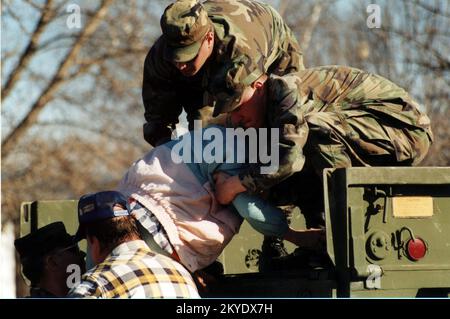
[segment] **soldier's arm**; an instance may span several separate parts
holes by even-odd
[[[281,210],[264,199],[259,195],[251,194],[243,189],[230,203],[236,210],[239,215],[243,218],[257,231],[264,235],[273,236],[284,237],[288,229],[288,225],[285,214]],[[238,163],[221,163],[218,167],[217,164],[207,164],[202,166],[210,168],[203,169],[204,173],[209,174],[213,173],[214,182],[216,187],[220,187],[221,182],[228,181],[235,176],[245,169],[246,165]],[[211,168],[215,168],[215,170],[211,170]]]
[[[277,128],[279,131],[279,141],[277,145],[279,153],[279,164],[278,169],[274,172],[267,174],[262,173],[259,165],[253,165],[246,171],[239,174],[239,178],[242,185],[251,192],[258,193],[266,190],[279,183],[303,168],[305,160],[303,152],[303,148],[306,142],[308,134],[308,127],[303,115],[298,97],[298,92],[287,87],[282,79],[278,79],[272,82],[272,87],[281,87],[277,94],[280,98],[276,99],[271,102],[267,111],[268,117],[271,121],[269,128]],[[275,157],[272,156],[272,162]]]
[[[277,31],[274,40],[275,43],[279,43],[280,51],[279,57],[269,66],[268,73],[272,73],[280,76],[286,74],[300,71],[305,69],[303,59],[303,54],[300,46],[294,34],[277,11],[275,9],[268,5],[270,9],[274,21],[273,23]]]
[[[182,111],[182,106],[174,90],[176,86],[173,80],[176,76],[174,68],[170,63],[164,60],[162,53],[162,44],[160,38],[153,46],[145,59],[143,77],[142,95],[145,111],[144,137],[147,142],[154,146],[170,139],[173,128],[178,121],[178,117]]]

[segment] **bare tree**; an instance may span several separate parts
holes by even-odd
[[[450,165],[450,158],[448,150],[450,143],[450,132],[447,122],[441,120],[449,115],[450,87],[450,39],[449,34],[450,18],[449,14],[450,10],[449,3],[445,1],[403,1],[383,2],[382,28],[375,30],[361,29],[359,33],[360,41],[363,37],[370,48],[370,55],[365,61],[361,61],[361,65],[388,77],[393,81],[401,85],[419,101],[432,120],[432,128],[435,134],[435,141],[423,165]]]
[[[104,166],[109,170],[100,169],[104,175],[95,175],[99,182],[87,181],[83,186],[98,185],[99,189],[104,181],[118,180],[124,170],[137,155],[149,148],[142,138],[143,108],[140,94],[143,60],[152,43],[159,33],[159,17],[166,3],[148,3],[137,1],[121,2],[109,0],[81,3],[82,28],[69,29],[65,23],[70,13],[65,11],[69,3],[65,1],[48,1],[41,5],[30,1],[4,2],[2,9],[2,27],[7,39],[16,39],[18,43],[23,43],[22,48],[12,41],[2,46],[2,136],[2,183],[3,189],[2,218],[18,218],[17,212],[21,201],[43,198],[73,198],[88,190],[75,185],[88,164],[73,160],[73,154],[84,147],[89,155],[93,169],[99,171],[99,167]],[[48,185],[55,183],[59,187],[49,188],[36,187],[32,192],[25,183],[36,186],[38,181]],[[19,15],[26,6],[35,20],[29,21]],[[120,161],[120,148],[128,160]],[[64,149],[66,153],[57,153],[53,146]],[[69,170],[63,170],[67,163],[74,166]],[[73,146],[73,151],[61,146],[68,144]],[[102,161],[94,160],[102,157]]]
[[[374,1],[330,1],[274,2],[281,8],[285,18],[295,32],[304,51],[306,68],[317,65],[336,64],[349,65],[380,74],[405,88],[424,108],[431,118],[435,141],[423,165],[450,165],[450,132],[448,121],[450,94],[450,2],[441,0],[426,1],[422,0],[397,0],[395,1],[378,1],[381,11],[381,28],[369,28],[367,24],[368,15],[366,7]]]
[[[150,148],[142,137],[143,109],[140,92],[142,77],[142,68],[145,55],[160,32],[158,20],[167,2],[126,1],[78,1],[81,11],[81,28],[68,28],[66,22],[72,13],[65,10],[72,2],[60,0],[36,1],[2,1],[2,203],[2,220],[11,220],[18,225],[20,204],[24,201],[52,199],[74,199],[87,192],[114,188],[125,170],[133,161]],[[26,293],[22,280],[18,279],[20,297]]]

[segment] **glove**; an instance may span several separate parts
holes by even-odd
[[[172,129],[166,125],[165,125],[158,123],[148,122],[143,125],[143,134],[144,138],[148,143],[154,147],[155,147],[168,141],[171,139],[172,131]]]

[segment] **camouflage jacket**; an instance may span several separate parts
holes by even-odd
[[[145,109],[145,118],[148,123],[158,128],[147,132],[147,134],[167,135],[178,121],[178,117],[184,108],[190,123],[196,119],[201,119],[199,109],[205,106],[213,106],[214,97],[207,93],[209,79],[220,70],[227,70],[233,77],[233,81],[247,85],[251,83],[263,73],[274,73],[280,75],[304,69],[301,50],[292,32],[279,15],[271,6],[254,1],[244,0],[211,0],[203,3],[214,26],[215,36],[214,49],[212,55],[199,72],[194,77],[185,77],[168,61],[163,58],[163,51],[166,44],[164,38],[160,37],[151,48],[146,58],[144,65],[142,96]],[[165,136],[146,136],[146,130],[144,125],[144,135],[147,141],[153,142]]]
[[[303,70],[294,74],[289,74],[282,77],[273,75],[268,78],[267,126],[280,128],[279,156],[279,168],[276,173],[263,175],[259,173],[259,169],[255,166],[248,171],[240,174],[241,183],[250,191],[258,192],[269,188],[302,169],[305,161],[303,150],[308,134],[308,126],[305,119],[312,112],[333,112],[340,113],[344,116],[361,115],[369,114],[377,119],[383,118],[414,129],[420,127],[432,142],[432,137],[429,118],[419,110],[419,105],[409,95],[406,91],[383,77],[353,68],[342,66],[325,66]]]

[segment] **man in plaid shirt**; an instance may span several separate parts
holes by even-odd
[[[86,238],[91,256],[96,266],[83,275],[80,283],[71,289],[68,296],[73,298],[82,297],[107,298],[199,298],[196,286],[189,272],[180,264],[168,257],[153,252],[140,237],[135,220],[130,214],[130,209],[126,199],[121,193],[114,191],[106,191],[93,194],[84,195],[79,199],[78,210],[79,228],[75,237],[77,241]]]

